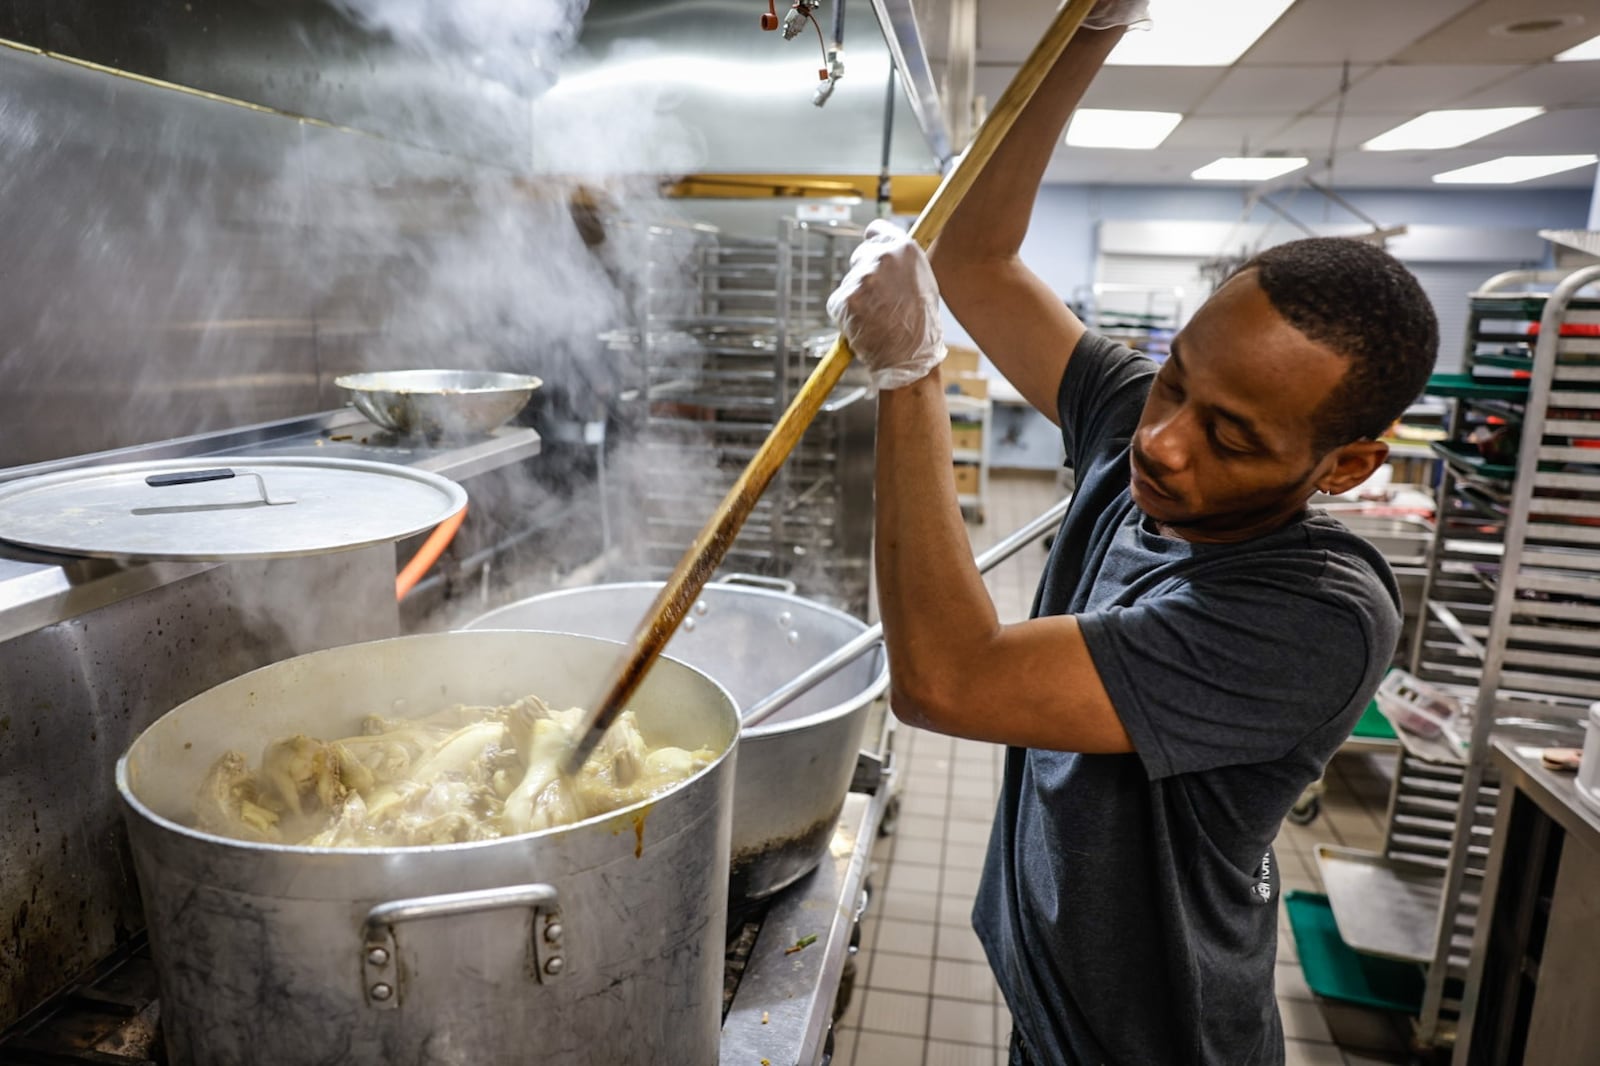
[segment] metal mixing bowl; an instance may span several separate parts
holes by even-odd
[[[489,432],[512,418],[526,406],[534,390],[542,386],[541,378],[525,375],[487,371],[435,370],[407,370],[351,374],[338,377],[334,384],[348,391],[354,407],[375,424],[402,434],[432,437],[465,436]]]

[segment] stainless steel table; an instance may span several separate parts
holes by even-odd
[[[764,917],[759,934],[724,1023],[720,1062],[725,1066],[815,1066],[823,1062],[833,1021],[833,1010],[857,922],[866,904],[865,881],[872,847],[892,792],[893,777],[888,773],[875,794],[848,794],[828,853],[818,869],[774,900]],[[813,935],[816,939],[796,948]]]
[[[1579,799],[1572,774],[1553,772],[1543,767],[1538,749],[1503,737],[1493,740],[1492,757],[1501,774],[1500,799],[1467,981],[1465,1003],[1452,1062],[1456,1066],[1520,1063],[1541,1066],[1600,1062],[1600,1011],[1596,1010],[1596,990],[1600,985],[1600,814]]]

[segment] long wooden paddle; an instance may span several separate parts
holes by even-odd
[[[645,617],[609,682],[605,695],[592,707],[585,729],[564,762],[565,773],[577,773],[642,681],[724,557],[748,515],[854,358],[842,334],[802,387],[769,436],[679,562]],[[910,230],[910,236],[925,249],[931,245],[1076,32],[1096,0],[1068,0],[982,124],[971,145],[950,170]]]

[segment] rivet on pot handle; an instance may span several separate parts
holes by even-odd
[[[457,916],[513,907],[532,909],[528,965],[530,975],[542,983],[558,979],[566,972],[562,925],[556,888],[546,884],[524,884],[488,889],[396,900],[373,906],[364,921],[361,960],[365,1002],[375,1009],[396,1009],[401,1005],[402,991],[395,927],[404,922]]]

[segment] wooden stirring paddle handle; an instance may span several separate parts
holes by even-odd
[[[567,773],[577,773],[663,650],[730,547],[748,515],[848,367],[853,356],[842,334],[802,387],[768,437],[675,568],[634,635],[603,696],[591,710],[586,727],[563,765]],[[982,125],[969,148],[952,167],[910,230],[910,236],[925,249],[930,246],[1078,29],[1095,0],[1071,0],[1063,6]]]

